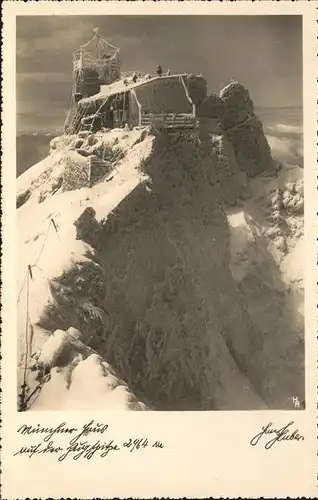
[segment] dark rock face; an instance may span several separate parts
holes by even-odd
[[[224,136],[214,141],[214,147],[212,155],[214,167],[211,173],[210,178],[214,175],[215,179],[214,185],[225,206],[235,206],[238,202],[238,200],[243,198],[247,195],[245,182],[246,174],[240,170],[233,148],[226,136]]]
[[[219,97],[215,94],[211,94],[204,99],[197,108],[197,117],[200,118],[219,118],[220,112],[219,107],[220,109],[220,101]]]
[[[254,113],[254,106],[248,91],[244,86],[237,82],[232,82],[221,91],[219,96],[220,100],[220,122],[222,127],[234,149],[238,164],[241,170],[245,171],[249,177],[253,177],[265,171],[275,172],[274,164],[269,146],[263,130],[262,124]]]
[[[139,398],[157,409],[167,410],[229,408],[262,408],[262,382],[264,376],[261,358],[262,339],[259,330],[252,325],[244,303],[230,271],[229,229],[221,201],[210,177],[212,159],[205,154],[204,145],[187,135],[181,136],[158,136],[151,163],[145,168],[150,177],[150,191],[141,184],[110,214],[104,227],[105,236],[100,257],[107,280],[104,307],[111,317],[110,332],[105,338],[96,338],[90,346],[109,361]]]
[[[271,151],[264,133],[262,124],[258,118],[255,116],[238,126],[228,131],[226,135],[234,150],[238,164],[241,170],[245,171],[249,177],[253,177],[265,171],[274,173],[275,171],[274,162],[271,155]]]
[[[21,206],[27,202],[31,195],[31,193],[30,189],[27,190],[17,196],[16,203],[16,207],[17,209],[21,207]]]
[[[93,247],[98,247],[100,240],[102,232],[102,228],[98,222],[95,217],[95,210],[91,207],[87,207],[78,219],[74,223],[77,230],[77,239],[80,239],[91,245]]]

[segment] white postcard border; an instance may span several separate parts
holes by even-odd
[[[317,163],[317,126],[315,113],[317,94],[317,48],[316,7],[313,2],[224,2],[132,2],[41,2],[6,2],[3,7],[3,166],[2,170],[3,192],[2,222],[3,252],[2,271],[3,275],[2,358],[2,496],[7,499],[16,498],[49,498],[176,497],[253,497],[313,497],[317,495],[317,357],[317,341],[313,333],[316,329],[316,271],[315,220],[317,209],[314,167]],[[16,413],[16,371],[15,312],[16,296],[14,271],[16,255],[15,234],[15,174],[14,170],[15,136],[15,16],[20,15],[74,15],[99,13],[103,15],[120,14],[180,14],[232,15],[237,14],[303,14],[304,116],[305,200],[306,276],[306,398],[307,406],[305,411],[213,412],[128,412],[67,412]],[[58,462],[54,457],[26,459],[22,457],[13,457],[19,438],[16,431],[22,424],[55,426],[64,421],[70,425],[80,427],[92,419],[107,423],[112,438],[121,440],[133,435],[164,442],[166,448],[145,453],[111,455],[99,460]],[[304,443],[285,443],[270,450],[249,445],[251,439],[269,420],[279,426],[291,420],[305,437]]]

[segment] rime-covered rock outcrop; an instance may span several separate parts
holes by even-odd
[[[219,92],[220,118],[224,130],[228,130],[236,126],[254,115],[254,106],[248,90],[241,84],[237,82],[232,82],[225,87]]]
[[[254,106],[247,89],[242,85],[234,81],[224,88],[220,93],[220,123],[234,149],[237,161],[241,170],[245,171],[250,177],[254,177],[259,174],[265,171],[273,173],[275,168],[270,149],[267,140],[263,131],[263,127],[261,122],[254,113]]]
[[[199,104],[197,108],[197,116],[200,118],[220,118],[220,100],[218,95],[213,93],[208,96],[202,101]]]
[[[204,119],[217,120],[219,126],[221,130],[226,136],[234,151],[239,168],[252,178],[265,171],[274,174],[276,169],[267,140],[264,133],[262,124],[254,112],[254,106],[248,90],[241,84],[237,82],[232,82],[222,89],[218,95],[212,94],[204,99],[197,108],[197,114],[204,127]]]
[[[146,406],[138,401],[129,389],[126,383],[120,380],[110,365],[84,343],[81,341],[82,333],[71,326],[67,331],[56,330],[51,334],[43,345],[38,357],[33,358],[29,366],[30,370],[29,384],[33,373],[34,377],[33,385],[39,387],[40,395],[35,393],[30,399],[30,410],[74,410],[78,409],[95,410],[103,409],[108,410],[146,410]]]

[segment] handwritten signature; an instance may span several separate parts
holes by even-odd
[[[252,446],[256,446],[264,436],[271,436],[271,439],[265,443],[265,449],[269,449],[273,447],[277,443],[283,441],[304,441],[304,436],[300,435],[298,429],[293,430],[291,427],[294,423],[294,421],[290,421],[289,423],[282,427],[278,429],[273,428],[273,423],[271,422],[264,426],[262,426],[262,430],[251,439],[250,443]]]
[[[40,441],[20,447],[14,454],[14,456],[21,455],[31,458],[35,455],[55,455],[60,463],[70,456],[74,461],[80,458],[91,459],[96,453],[102,458],[107,456],[110,452],[117,452],[121,450],[127,450],[131,452],[149,447],[160,449],[164,448],[164,444],[159,441],[150,441],[145,437],[130,437],[120,442],[116,443],[109,435],[109,428],[108,424],[95,422],[92,420],[80,429],[68,427],[64,421],[54,428],[43,427],[39,424],[32,426],[23,425],[16,431],[20,434],[24,436],[40,437]],[[55,443],[54,439],[58,439],[58,435],[69,436],[66,446],[61,446]],[[102,437],[105,433],[109,436],[104,441]],[[90,441],[91,436],[96,439]]]

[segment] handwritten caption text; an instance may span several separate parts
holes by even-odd
[[[38,424],[34,426],[30,425],[22,425],[17,431],[18,434],[25,436],[32,436],[35,442],[31,444],[20,446],[14,454],[14,456],[22,455],[26,457],[31,458],[37,455],[54,455],[59,462],[69,459],[77,460],[82,458],[89,460],[94,456],[105,458],[111,453],[122,451],[135,452],[149,448],[160,450],[164,448],[164,444],[161,441],[151,440],[144,436],[138,437],[130,437],[120,442],[110,438],[108,424],[100,423],[92,420],[80,429],[74,427],[70,427],[64,422],[53,428],[47,428]],[[62,446],[57,440],[60,436],[67,437],[67,444]]]

